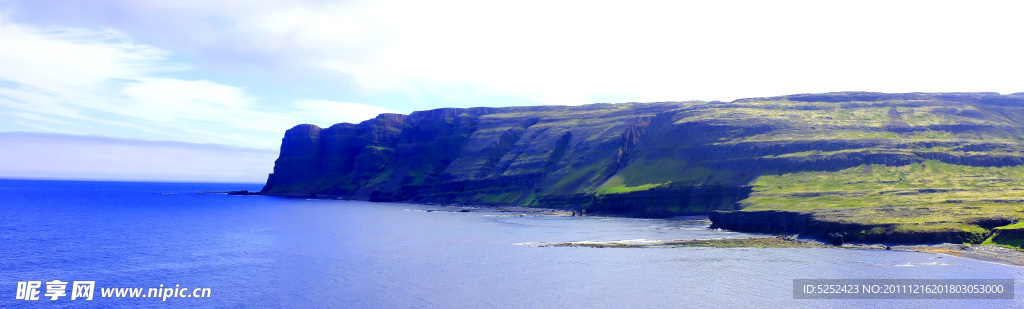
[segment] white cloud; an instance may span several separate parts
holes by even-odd
[[[510,94],[550,104],[584,103],[609,95],[634,101],[738,98],[752,96],[846,90],[887,91],[1020,91],[1024,80],[1017,72],[1024,68],[1022,42],[1012,39],[1024,21],[1016,16],[1024,4],[1012,1],[965,2],[961,1],[651,1],[637,2],[605,1],[522,1],[502,3],[463,0],[347,2],[343,4],[269,1],[235,11],[219,4],[188,9],[177,1],[149,3],[154,6],[187,14],[210,16],[231,27],[216,28],[224,39],[272,59],[258,58],[267,63],[287,66],[277,70],[298,68],[328,71],[352,77],[362,86],[375,91],[431,92],[437,89],[468,89],[480,93]],[[239,48],[213,44],[203,46],[211,50]]]
[[[165,55],[163,51],[149,46],[133,43],[125,37],[112,30],[93,31],[91,30],[68,28],[49,31],[11,22],[6,16],[0,15],[0,39],[6,48],[0,49],[0,61],[5,69],[0,71],[0,79],[15,81],[26,86],[49,90],[56,87],[62,90],[74,90],[107,86],[111,79],[125,79],[138,78],[154,72],[164,71],[181,67],[178,65],[162,62]]]
[[[1022,5],[1003,2],[1007,7],[963,3],[889,2],[826,3],[819,1],[630,2],[517,2],[504,6],[461,1],[440,3],[431,1],[412,5],[388,17],[400,36],[372,61],[331,66],[378,88],[412,81],[428,88],[431,83],[478,83],[493,91],[517,93],[552,104],[610,93],[624,93],[641,100],[724,98],[800,92],[849,90],[912,91],[945,91],[974,90],[1019,91],[1024,79],[1017,72],[1024,68],[1022,43],[1007,36],[1024,27],[1024,20],[1014,17]]]
[[[280,133],[282,129],[294,123],[293,119],[253,110],[254,99],[245,94],[244,89],[206,81],[190,81],[166,78],[143,78],[136,82],[126,83],[120,92],[131,99],[123,107],[114,110],[119,113],[137,118],[181,126],[212,125],[226,125],[247,130]]]

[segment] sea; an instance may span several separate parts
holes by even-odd
[[[170,308],[185,307],[214,308],[820,308],[824,307],[997,308],[1024,307],[1022,299],[963,300],[954,299],[794,299],[793,279],[1015,279],[1015,291],[1024,292],[1024,268],[937,254],[898,251],[819,248],[620,248],[544,247],[537,244],[580,241],[659,240],[765,236],[710,229],[708,220],[551,216],[491,210],[460,212],[450,207],[412,204],[214,194],[198,194],[203,191],[260,190],[261,184],[112,182],[96,181],[0,180],[0,307]],[[139,297],[116,297],[117,288],[143,290]],[[24,300],[33,281],[39,282],[37,300]],[[77,299],[71,300],[76,281],[82,282]],[[91,280],[93,299],[85,298]],[[143,297],[153,288],[157,296]]]

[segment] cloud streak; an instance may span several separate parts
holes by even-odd
[[[168,52],[148,45],[137,43],[117,31],[110,30],[94,31],[76,28],[45,29],[16,24],[0,14],[0,45],[18,47],[0,49],[0,81],[0,112],[16,119],[0,125],[0,130],[30,130],[91,134],[135,138],[175,140],[250,146],[271,149],[275,148],[283,131],[296,124],[315,121],[324,126],[343,121],[357,122],[374,117],[371,112],[391,112],[386,109],[354,103],[329,104],[327,100],[306,100],[275,110],[268,110],[262,99],[243,88],[207,80],[174,78],[173,74],[190,70],[190,66],[168,60]],[[333,115],[337,118],[333,123],[323,115]]]

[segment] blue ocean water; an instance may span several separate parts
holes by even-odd
[[[750,236],[742,233],[708,230],[706,221],[586,217],[515,216],[511,213],[426,211],[445,207],[349,201],[195,194],[205,190],[259,190],[256,184],[223,184],[0,180],[0,307],[280,307],[303,308],[507,307],[524,308],[577,307],[614,308],[657,307],[763,308],[768,307],[1024,307],[1022,300],[795,300],[792,296],[792,279],[871,278],[918,279],[1022,279],[1022,268],[934,254],[872,250],[767,248],[575,248],[527,246],[522,243],[640,239],[682,239]],[[92,301],[41,298],[37,301],[15,300],[17,281],[94,280],[97,287],[150,287],[171,286],[211,288],[210,298],[147,298],[129,299],[101,298],[97,289]],[[1015,290],[1024,291],[1019,280]]]

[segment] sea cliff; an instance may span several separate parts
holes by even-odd
[[[728,102],[670,102],[488,108],[447,108],[415,112],[408,115],[384,114],[358,124],[340,123],[325,129],[303,124],[286,131],[274,170],[261,193],[266,195],[334,197],[380,201],[456,204],[509,205],[566,209],[581,213],[658,217],[709,214],[716,227],[747,231],[812,233],[850,240],[912,242],[980,242],[992,235],[994,228],[1020,220],[1024,207],[1017,191],[1024,187],[1024,94],[1003,95],[992,93],[920,93],[898,94],[850,92],[745,99]],[[908,208],[907,216],[891,216],[886,209]]]

